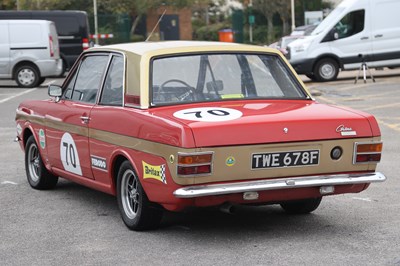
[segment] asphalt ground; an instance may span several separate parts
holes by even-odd
[[[0,81],[0,265],[7,265],[234,265],[400,265],[400,183],[399,178],[400,162],[400,75],[397,70],[374,71],[376,82],[371,81],[354,83],[356,72],[341,73],[338,81],[325,83],[313,83],[303,76],[306,85],[318,101],[338,105],[343,105],[366,111],[375,115],[380,125],[384,144],[383,158],[377,169],[388,177],[387,182],[371,185],[369,189],[359,194],[349,194],[324,198],[319,208],[310,215],[291,216],[286,214],[277,206],[247,207],[236,207],[233,213],[225,213],[215,209],[199,209],[181,213],[166,213],[159,230],[144,232],[132,232],[125,227],[119,215],[116,201],[114,197],[81,186],[62,179],[55,189],[50,191],[37,191],[30,188],[25,177],[24,154],[15,141],[15,109],[23,99],[47,99],[47,87],[43,86],[35,89],[20,89],[8,81]],[[61,82],[61,80],[48,80],[46,82]]]

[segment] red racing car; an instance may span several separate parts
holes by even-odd
[[[25,153],[25,166],[29,184],[36,189],[50,189],[56,186],[59,176],[81,184],[116,196],[123,221],[132,230],[143,230],[156,227],[162,218],[163,210],[178,211],[191,206],[216,206],[224,204],[280,204],[288,213],[308,213],[317,209],[323,196],[364,191],[372,182],[382,182],[387,178],[375,170],[382,153],[381,133],[374,116],[347,108],[322,104],[313,99],[284,57],[277,51],[269,48],[228,43],[174,41],[115,45],[93,48],[83,53],[61,86],[49,85],[50,100],[25,101],[18,107],[16,117],[18,140]]]

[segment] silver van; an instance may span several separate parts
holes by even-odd
[[[54,22],[43,20],[0,20],[0,79],[14,79],[17,83],[19,87],[25,87],[29,88],[38,86],[43,83],[46,77],[59,76],[62,72],[62,61],[60,57],[58,38],[56,28]]]

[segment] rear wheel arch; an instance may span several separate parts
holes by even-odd
[[[113,158],[111,165],[111,170],[112,186],[113,184],[112,191],[115,196],[117,192],[117,183],[118,175],[121,165],[126,161],[130,161],[127,156],[120,154]]]
[[[39,75],[41,75],[39,68],[38,69],[37,65],[30,61],[24,60],[26,61],[21,61],[14,65],[12,71],[12,79],[15,79],[16,75],[16,72],[19,67],[26,65],[36,68],[37,72],[38,70]]]

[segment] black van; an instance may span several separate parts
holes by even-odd
[[[40,19],[53,21],[56,25],[59,41],[60,51],[60,55],[63,60],[64,71],[70,69],[83,50],[88,49],[90,45],[89,38],[89,26],[87,13],[83,11],[8,11],[0,10],[0,19]]]

